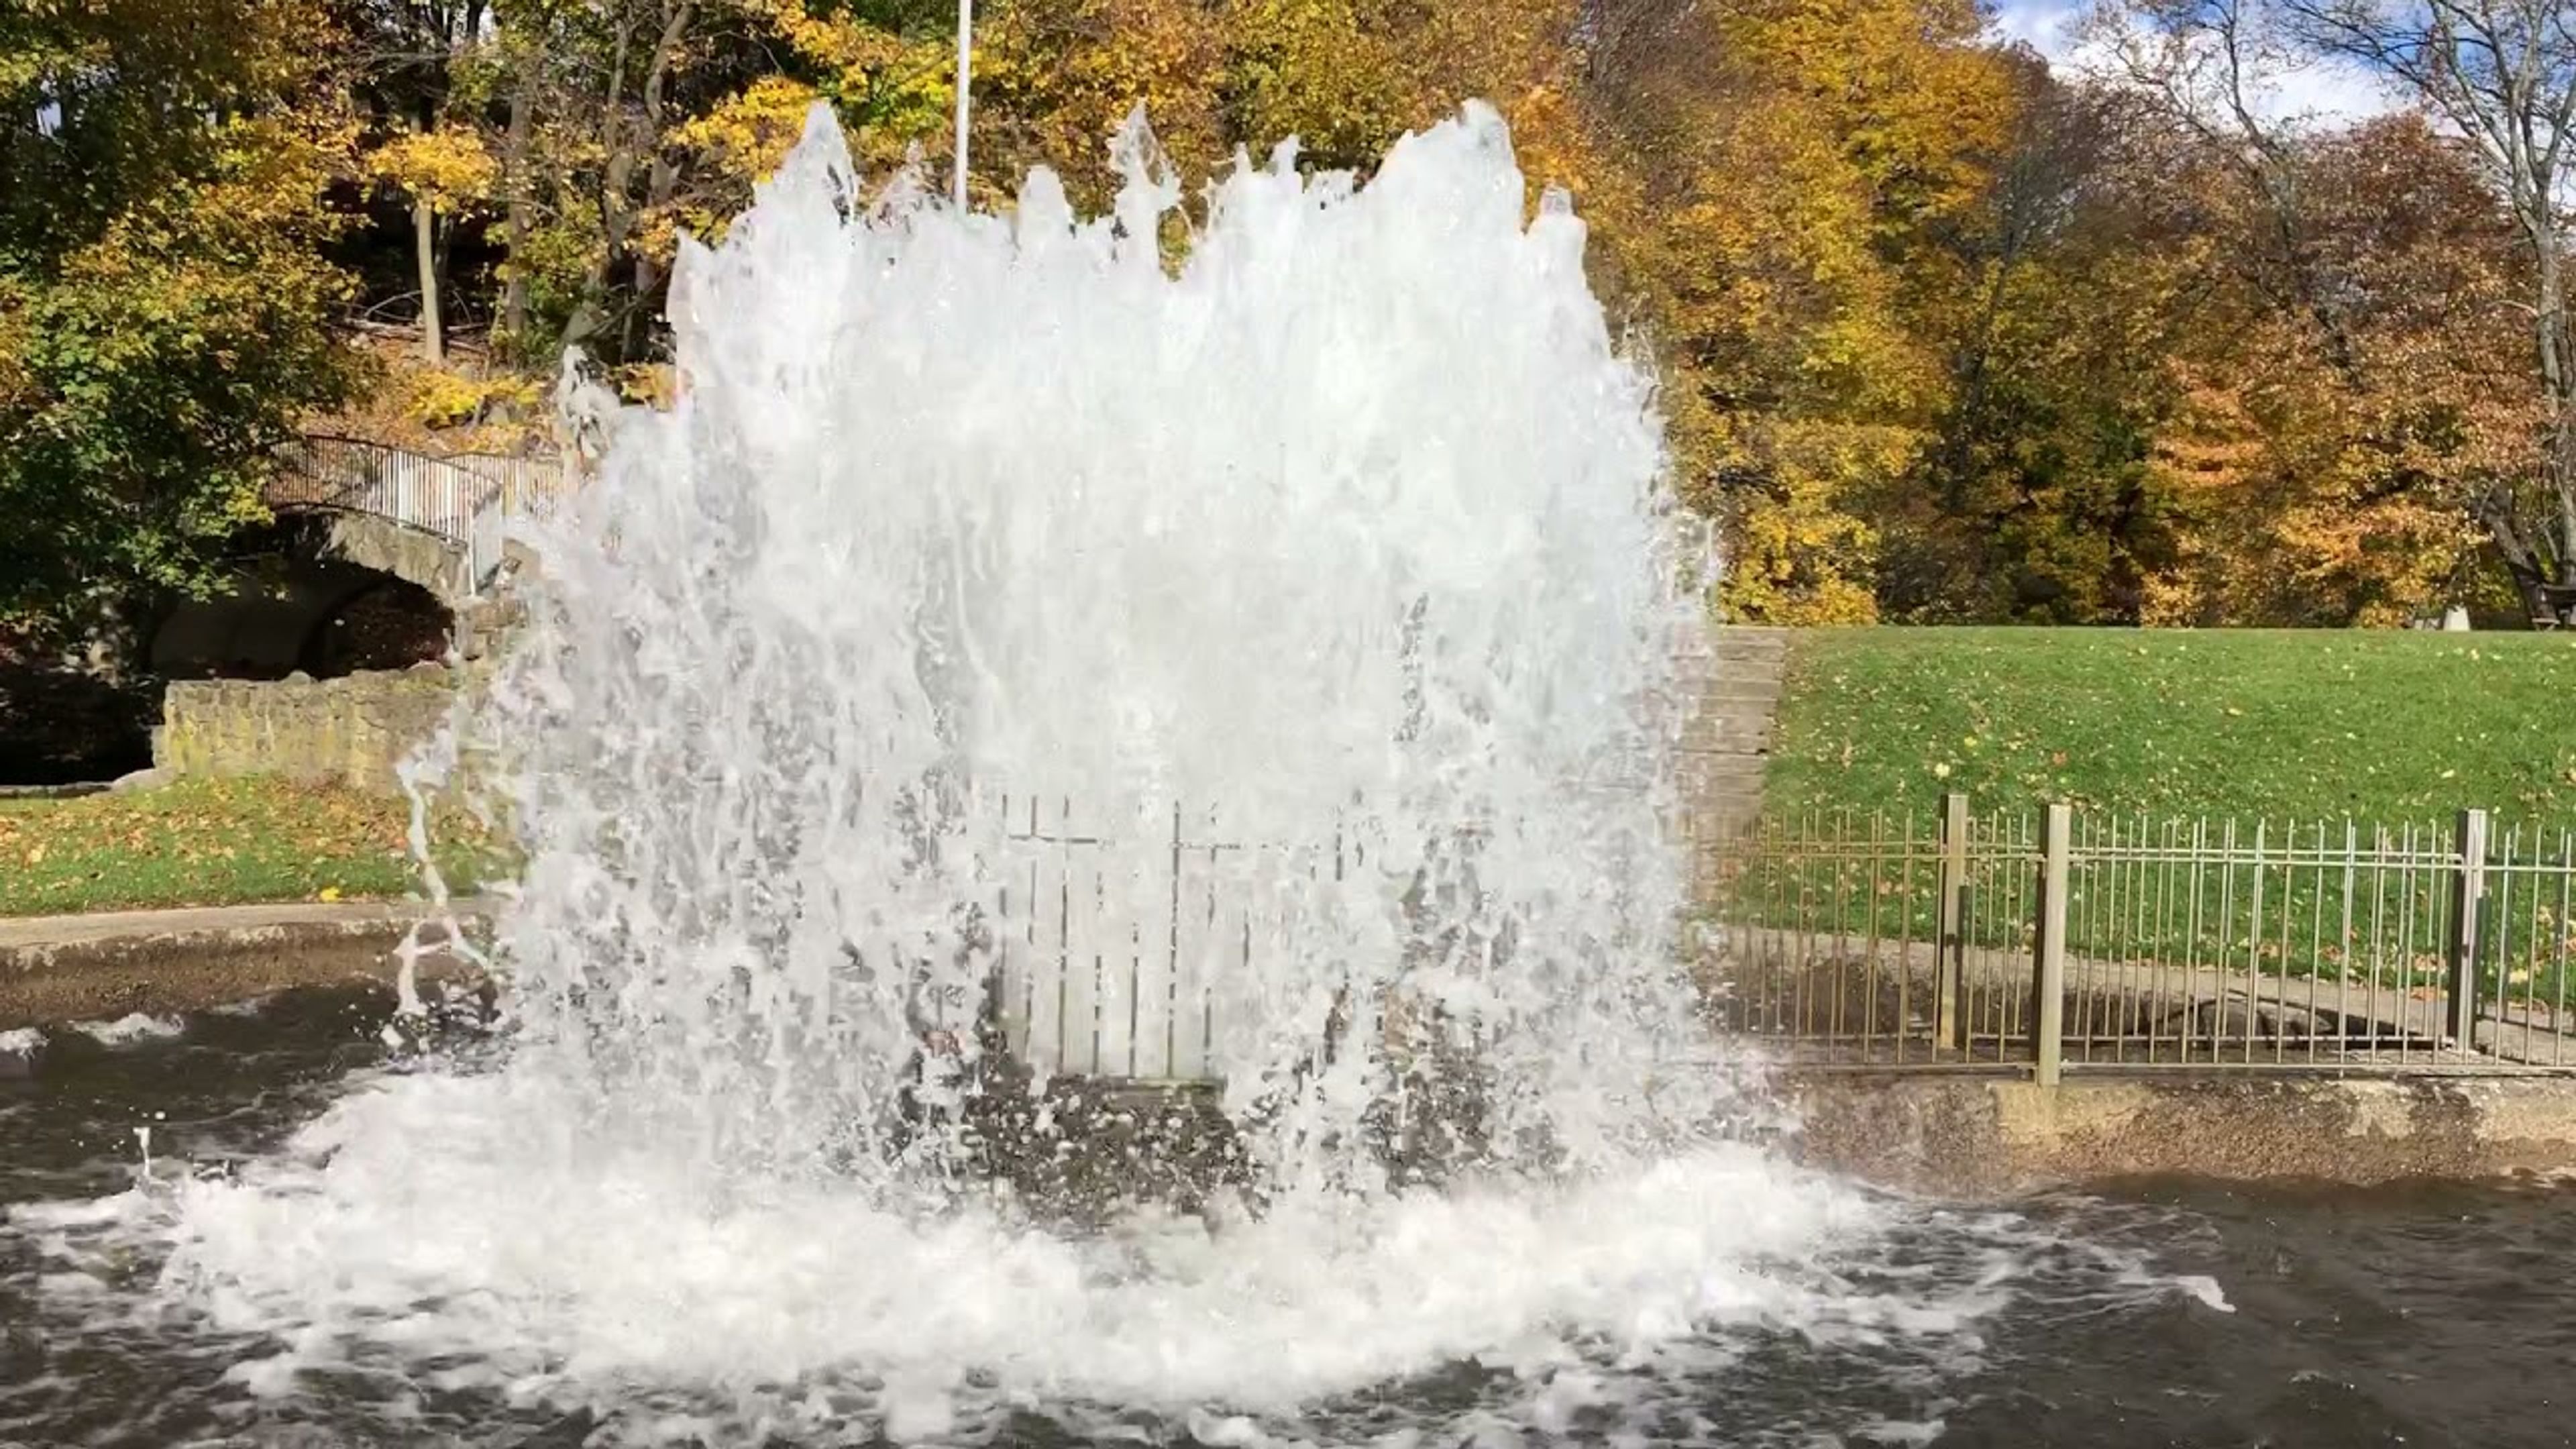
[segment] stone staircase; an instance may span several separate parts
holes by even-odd
[[[1774,739],[1786,665],[1788,630],[1732,626],[1707,629],[1697,644],[1684,650],[1680,666],[1684,684],[1696,694],[1692,716],[1680,739],[1681,776],[1694,854],[1694,891],[1705,893],[1722,844],[1750,828],[1761,812],[1764,771]]]

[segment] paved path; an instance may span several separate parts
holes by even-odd
[[[1705,651],[1685,657],[1681,666],[1696,692],[1692,715],[1679,741],[1681,777],[1691,829],[1698,853],[1695,870],[1703,891],[1711,886],[1720,844],[1748,830],[1760,815],[1764,774],[1776,734],[1776,716],[1783,689],[1789,630],[1768,628],[1726,627],[1707,630]]]
[[[439,915],[423,902],[308,902],[0,919],[0,1029],[145,1013],[179,1012],[244,1000],[290,987],[392,979],[398,968],[395,950],[414,927]],[[490,917],[492,901],[477,898],[452,903],[447,913],[468,930]],[[455,978],[472,974],[468,964],[443,953],[423,963],[426,977]]]
[[[426,902],[342,902],[296,902],[0,918],[0,953],[123,940],[292,927],[361,927],[383,924],[408,925],[437,915]],[[487,916],[491,903],[480,898],[452,902],[449,911],[460,916]]]

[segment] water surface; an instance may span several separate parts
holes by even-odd
[[[2178,1446],[2557,1445],[2572,1443],[2567,1387],[2576,1350],[2576,1211],[2563,1189],[2541,1182],[2241,1189],[2200,1182],[2145,1182],[2018,1203],[2008,1212],[1911,1203],[1856,1252],[1768,1269],[1828,1302],[1906,1305],[1923,1319],[1827,1312],[1713,1326],[1650,1362],[1576,1353],[1555,1372],[1460,1363],[1275,1413],[1024,1402],[916,1435],[925,1441],[1047,1445],[1128,1442],[1496,1443],[1865,1444]],[[152,1245],[89,1230],[138,1181],[148,1127],[154,1175],[207,1174],[273,1152],[355,1082],[416,1067],[383,1038],[391,1002],[373,993],[303,992],[169,1026],[54,1034],[38,1076],[0,1085],[0,1445],[763,1443],[739,1404],[796,1399],[635,1381],[621,1405],[520,1402],[437,1359],[275,1373],[276,1338],[212,1328],[201,1306],[160,1288]],[[768,1443],[874,1443],[889,1421],[884,1397],[819,1375],[802,1418]]]

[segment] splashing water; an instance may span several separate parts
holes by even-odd
[[[869,203],[824,118],[718,251],[688,250],[672,302],[682,400],[669,412],[619,414],[601,478],[545,536],[534,632],[472,735],[511,757],[533,862],[505,936],[526,1060],[593,1086],[595,1131],[639,1131],[710,1172],[875,1174],[925,1003],[975,999],[992,966],[982,927],[1006,917],[999,792],[1070,797],[1109,834],[1154,848],[1153,821],[1176,804],[1209,812],[1241,850],[1217,890],[1263,903],[1256,947],[1215,981],[1216,1063],[1242,1113],[1259,1106],[1274,1184],[1371,1186],[1360,1117],[1391,1088],[1381,1008],[1399,986],[1411,1016],[1492,1079],[1498,1142],[1579,1167],[1706,1115],[1682,1073],[1656,1078],[1690,1012],[1666,934],[1679,903],[1651,714],[1681,598],[1655,501],[1660,452],[1645,379],[1616,357],[1581,272],[1582,228],[1557,196],[1530,225],[1501,122],[1481,109],[1400,146],[1370,186],[1298,177],[1287,153],[1222,183],[1177,275],[1160,253],[1179,190],[1156,173],[1140,121],[1121,138],[1122,189],[1111,217],[1078,221],[1051,175],[1033,175],[1009,221],[929,204],[907,182]],[[1366,864],[1326,874],[1299,852],[1366,836]]]
[[[1186,223],[1139,123],[1122,138],[1115,211],[1084,221],[1049,174],[1031,175],[1010,218],[953,212],[904,177],[869,197],[824,115],[719,249],[684,248],[672,303],[681,396],[670,411],[608,410],[601,475],[536,532],[529,632],[447,751],[497,776],[530,857],[499,937],[510,1032],[498,1066],[451,1064],[363,1081],[276,1157],[134,1195],[126,1209],[168,1240],[163,1285],[219,1327],[271,1334],[279,1352],[235,1372],[263,1394],[327,1366],[598,1410],[631,1438],[813,1433],[980,1434],[1018,1407],[1097,1427],[1142,1410],[1221,1442],[1308,1405],[1471,1359],[1521,1385],[1519,1422],[1560,1431],[1635,1384],[1723,1367],[1732,1328],[1865,1340],[1949,1331],[1993,1305],[1987,1279],[1864,1290],[1822,1264],[1890,1230],[1896,1210],[1718,1136],[1731,1098],[1707,1057],[1672,937],[1682,901],[1663,752],[1668,645],[1691,609],[1657,490],[1660,454],[1647,379],[1616,353],[1582,275],[1583,225],[1552,195],[1532,221],[1500,120],[1479,108],[1398,145],[1370,183],[1239,164],[1174,266],[1162,244]],[[1201,810],[1233,841],[1212,889],[1259,903],[1257,940],[1212,976],[1213,1061],[1258,1164],[1263,1203],[1251,1216],[1174,1217],[1139,1206],[1103,1233],[1052,1232],[959,1181],[956,1094],[908,1094],[926,1021],[978,1005],[1012,909],[999,795],[1071,797],[1112,835]],[[1444,1070],[1469,1075],[1482,1126],[1441,1192],[1391,1186],[1373,1121]],[[1333,840],[1367,841],[1350,870],[1316,868]]]

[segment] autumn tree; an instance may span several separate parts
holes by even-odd
[[[1975,9],[1943,0],[1839,0],[1827,5],[1758,3],[1720,8],[1639,6],[1603,17],[1604,57],[1587,78],[1590,100],[1625,153],[1636,157],[1652,236],[1631,245],[1632,300],[1665,359],[1667,416],[1685,495],[1731,525],[1725,604],[1737,616],[1792,623],[1874,618],[1882,536],[1875,506],[1910,473],[1949,394],[1942,356],[1925,329],[1912,279],[1939,228],[1981,203],[2016,106],[2008,71],[1980,37]]]
[[[350,36],[351,90],[365,120],[365,170],[402,197],[410,210],[423,355],[434,364],[445,358],[443,306],[449,246],[461,215],[488,202],[499,174],[475,112],[482,93],[476,70],[494,37],[489,0],[358,0],[343,10]]]
[[[262,519],[261,484],[304,410],[342,397],[352,374],[326,323],[346,297],[345,280],[321,255],[335,229],[325,192],[351,166],[352,131],[328,74],[337,33],[325,11],[288,0],[97,0],[13,7],[0,22],[0,514],[0,619],[59,624],[103,597],[212,586],[224,545],[242,525]]]
[[[2186,399],[2159,445],[2160,461],[2190,519],[2188,556],[2150,616],[2186,621],[2251,618],[2284,623],[2396,623],[2454,598],[2481,543],[2504,558],[2531,606],[2548,574],[2529,555],[2531,504],[2554,492],[2529,441],[2553,430],[2525,325],[2512,316],[2530,266],[2516,258],[2507,198],[2470,144],[2410,115],[2354,127],[2284,114],[2270,97],[2282,75],[2316,56],[2318,15],[2240,3],[2184,6],[2157,1],[2106,16],[2123,78],[2167,126],[2139,149],[2130,188],[2163,208],[2163,253],[2187,271],[2195,315],[2171,354]]]
[[[659,356],[661,309],[680,233],[716,236],[793,143],[810,105],[822,100],[839,112],[861,164],[880,175],[941,125],[953,95],[953,8],[902,0],[853,5],[794,0],[501,0],[484,128],[497,143],[506,243],[503,314],[514,353],[542,364],[575,345],[614,363],[641,363]]]
[[[2063,82],[2033,55],[2001,55],[2016,91],[2012,125],[1982,197],[1938,225],[1912,274],[1914,305],[1946,371],[1943,404],[1910,471],[1872,505],[1885,539],[1877,594],[1887,617],[1923,621],[2136,622],[2148,583],[2171,553],[2170,518],[2149,465],[2150,446],[2170,400],[2161,362],[2170,339],[2171,278],[2142,244],[2145,219],[2113,163],[2135,117],[2116,98]]]
[[[2510,232],[2460,148],[2415,117],[2398,117],[2303,142],[2301,244],[2312,275],[2332,279],[2331,307],[2284,304],[2280,279],[2243,260],[2219,271],[2214,247],[2200,270],[2207,317],[2176,349],[2175,365],[2191,388],[2159,454],[2193,522],[2190,566],[2177,576],[2171,615],[2187,622],[2252,617],[2291,624],[2400,623],[2454,598],[2481,545],[2477,506],[2498,475],[2523,465],[2536,419],[2511,304],[2516,265]],[[2271,229],[2278,219],[2259,206],[2230,224]]]
[[[2523,273],[2516,291],[2535,369],[2541,428],[2532,456],[2486,480],[2469,505],[2533,617],[2576,613],[2576,355],[2572,355],[2567,292],[2566,192],[2576,161],[2568,152],[2571,128],[2576,128],[2576,27],[2558,0],[2433,0],[2400,8],[2367,0],[2288,0],[2301,37],[2320,50],[2368,65],[2402,82],[2426,109],[2458,131],[2523,244]]]

